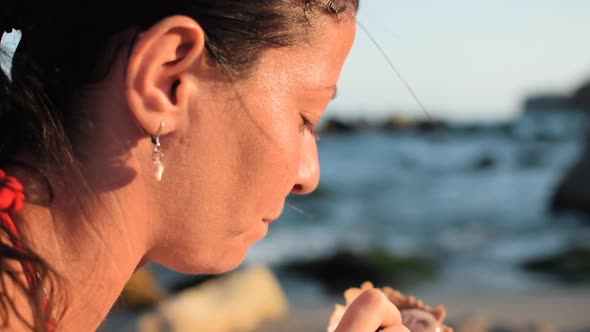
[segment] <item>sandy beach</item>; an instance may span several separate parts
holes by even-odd
[[[448,323],[455,327],[457,332],[502,331],[547,331],[580,332],[590,331],[590,289],[582,290],[558,290],[541,293],[518,293],[502,292],[451,294],[431,294],[427,296],[419,295],[430,304],[444,304],[448,311]],[[332,307],[328,305],[318,305],[317,307],[299,308],[293,309],[287,317],[280,321],[266,324],[257,331],[266,332],[325,331],[327,318],[331,314]]]

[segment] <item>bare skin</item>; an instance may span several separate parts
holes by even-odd
[[[231,270],[240,264],[252,244],[264,237],[271,222],[279,217],[287,194],[305,194],[314,190],[319,180],[319,166],[315,139],[304,122],[317,123],[334,94],[340,72],[354,40],[355,23],[352,18],[338,22],[327,19],[319,25],[318,33],[306,44],[267,51],[248,78],[231,81],[214,67],[204,48],[205,35],[199,24],[188,17],[174,16],[161,21],[139,36],[129,56],[123,51],[105,80],[89,88],[72,106],[83,109],[90,115],[93,125],[81,128],[83,133],[75,143],[77,150],[83,152],[82,170],[92,195],[75,178],[56,173],[49,176],[55,191],[55,201],[49,208],[30,205],[23,210],[23,226],[35,249],[66,279],[70,301],[58,331],[92,331],[99,326],[116,300],[126,282],[138,266],[149,261],[156,261],[180,272],[193,273],[219,273]],[[337,332],[372,332],[382,326],[386,332],[408,331],[401,324],[401,313],[380,292],[366,291],[347,310]],[[162,183],[155,181],[152,174],[151,145],[149,134],[154,134],[161,124],[166,169]]]
[[[376,289],[370,289],[362,292],[347,308],[335,331],[333,332],[352,332],[356,331],[363,332],[373,332],[377,331],[384,332],[410,332],[407,327],[402,325],[402,319],[400,311],[392,304],[382,292]]]

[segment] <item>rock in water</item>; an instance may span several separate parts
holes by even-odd
[[[186,290],[160,304],[156,311],[145,315],[140,318],[138,324],[138,331],[143,332],[172,331],[243,332],[254,331],[263,321],[279,319],[283,317],[287,310],[287,304],[286,297],[274,275],[266,267],[255,267],[239,272],[235,272],[229,275],[206,282],[195,288]]]
[[[568,210],[579,212],[590,218],[590,133],[587,132],[584,150],[582,155],[578,161],[566,175],[557,188],[551,200],[550,206],[553,211]],[[587,82],[576,91],[570,100],[572,104],[585,110],[590,112],[590,82]]]
[[[579,161],[570,169],[556,189],[551,200],[550,205],[551,211],[556,211],[569,210],[581,213],[590,217],[590,140],[587,140],[585,149]]]

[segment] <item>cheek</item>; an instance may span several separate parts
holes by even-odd
[[[257,107],[256,118],[256,124],[251,130],[249,142],[245,143],[251,146],[247,150],[254,151],[254,160],[249,161],[253,165],[258,165],[259,170],[270,180],[276,181],[280,180],[287,184],[292,181],[297,172],[301,144],[303,136],[301,130],[301,120],[298,113],[294,109],[294,107],[283,101],[269,99],[265,105]],[[252,144],[252,142],[258,142],[258,144]]]
[[[257,165],[256,174],[257,174],[256,185],[249,188],[251,197],[253,198],[251,206],[256,209],[252,212],[266,216],[274,215],[282,206],[286,197],[291,191],[295,183],[298,167],[300,151],[301,137],[297,129],[294,134],[281,135],[281,141],[276,140],[272,142],[264,156],[258,156],[256,161]]]
[[[250,178],[256,177],[256,184],[252,183],[256,188],[251,188],[259,193],[266,194],[271,192],[286,196],[289,192],[295,181],[299,162],[301,142],[301,135],[297,129],[290,129],[280,133],[278,136],[274,136],[272,140],[268,140],[263,143],[264,147],[256,150],[248,155],[248,159],[245,163],[247,166],[243,169],[250,169],[252,173]]]
[[[283,121],[276,125],[278,133],[276,137],[273,152],[273,158],[277,164],[275,171],[284,181],[288,187],[289,192],[293,185],[297,174],[301,151],[301,146],[303,137],[303,133],[301,132],[299,116],[291,114],[285,114],[281,116]]]

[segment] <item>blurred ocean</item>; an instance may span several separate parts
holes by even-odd
[[[319,143],[321,166],[321,184],[314,194],[303,197],[291,197],[283,217],[273,224],[267,237],[251,249],[246,262],[276,265],[289,260],[325,256],[339,249],[365,250],[376,245],[383,247],[398,255],[414,255],[430,257],[442,262],[442,271],[433,279],[411,290],[417,292],[475,290],[531,291],[567,286],[523,271],[517,265],[528,259],[550,254],[576,243],[590,243],[590,227],[584,225],[580,216],[571,214],[551,215],[548,210],[549,198],[567,170],[580,155],[585,139],[586,118],[584,114],[565,112],[528,112],[513,123],[452,127],[431,132],[405,131],[366,131],[322,137]],[[301,280],[287,276],[282,281],[294,305],[318,301],[319,288],[308,280]]]

